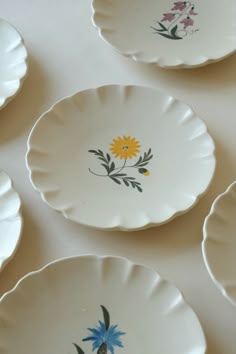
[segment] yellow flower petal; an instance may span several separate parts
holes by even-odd
[[[130,136],[125,136],[121,137],[117,137],[116,139],[113,139],[113,141],[110,145],[110,150],[115,157],[119,157],[121,159],[126,159],[124,160],[131,159],[137,156],[137,155],[140,151],[140,146],[141,148],[139,141],[135,139],[137,138],[133,138]]]

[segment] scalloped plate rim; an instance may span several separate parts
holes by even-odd
[[[4,269],[7,264],[13,259],[16,253],[20,243],[22,237],[23,229],[24,222],[22,214],[22,202],[19,193],[15,190],[14,185],[11,178],[10,177],[5,171],[6,170],[1,169],[0,171],[0,175],[2,173],[6,175],[9,179],[10,183],[10,189],[16,194],[20,204],[16,215],[15,218],[18,218],[20,221],[20,227],[17,241],[15,245],[14,249],[9,257],[7,257],[1,261],[3,262],[1,263],[0,264],[0,272]],[[1,225],[1,221],[0,223]]]
[[[15,80],[19,81],[18,82],[18,86],[14,93],[12,95],[4,97],[4,101],[1,105],[0,103],[0,110],[1,110],[6,107],[6,105],[12,101],[17,95],[22,88],[23,84],[26,79],[28,75],[29,69],[29,57],[27,48],[26,48],[24,39],[20,33],[16,28],[16,27],[6,20],[0,17],[0,21],[3,21],[13,28],[19,36],[20,38],[21,45],[24,47],[26,55],[23,61],[24,62],[26,71],[25,71],[24,75]]]
[[[208,215],[206,217],[204,221],[203,228],[203,238],[201,247],[202,249],[202,254],[205,266],[211,279],[215,285],[224,297],[234,306],[236,306],[236,297],[234,300],[227,292],[227,291],[221,281],[217,280],[217,278],[211,268],[206,252],[206,243],[208,239],[208,222],[214,215],[217,209],[218,202],[222,200],[226,196],[231,193],[232,188],[236,185],[236,180],[234,180],[227,188],[226,190],[218,195],[213,202]]]

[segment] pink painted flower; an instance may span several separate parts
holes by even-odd
[[[172,11],[178,10],[182,11],[186,8],[187,4],[186,2],[180,1],[179,2],[175,2],[174,4],[174,8],[173,6]]]
[[[194,25],[194,21],[188,16],[187,18],[183,19],[180,23],[184,24],[184,29],[185,29],[190,26],[193,26]]]
[[[172,22],[174,20],[175,16],[175,14],[171,13],[165,13],[167,14],[163,14],[163,17],[161,21],[163,22],[166,21]]]
[[[198,13],[194,12],[194,5],[189,12],[189,15],[198,15]]]

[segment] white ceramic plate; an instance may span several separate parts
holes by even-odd
[[[2,19],[0,19],[0,110],[17,94],[21,87],[27,72],[27,52],[25,47],[23,43],[23,39],[13,26],[12,27],[9,23]]]
[[[39,119],[33,128],[28,141],[27,166],[30,172],[30,178],[34,188],[40,192],[43,199],[53,208],[63,213],[65,217],[85,225],[103,229],[116,229],[133,230],[161,224],[190,209],[205,191],[211,181],[215,167],[214,144],[208,133],[205,125],[193,112],[190,108],[181,102],[155,89],[133,86],[119,86],[113,85],[83,91],[64,99],[54,106]]]
[[[22,218],[20,209],[21,207],[21,202],[18,194],[13,188],[12,183],[8,175],[4,172],[0,170],[0,271],[11,260],[15,253],[19,243],[22,229]]]
[[[236,306],[236,183],[234,181],[224,193],[217,197],[212,206],[210,212],[205,221],[203,229],[204,237],[202,245],[203,257],[208,271],[213,281],[223,294],[232,304]]]
[[[132,353],[141,354],[204,354],[206,350],[206,343],[201,326],[193,310],[187,305],[178,289],[165,280],[161,279],[156,272],[143,266],[134,264],[126,259],[113,257],[81,256],[62,260],[52,263],[41,270],[30,274],[23,278],[14,289],[2,297],[0,305],[0,335],[1,351],[10,354],[42,353],[73,354],[90,354],[94,349],[97,354],[128,354]]]
[[[219,60],[231,54],[236,48],[236,9],[234,0],[217,1],[213,0],[192,0],[194,1],[154,0],[93,0],[93,21],[103,39],[114,47],[121,53],[138,61],[157,64],[162,67],[194,67],[204,65],[210,62]]]

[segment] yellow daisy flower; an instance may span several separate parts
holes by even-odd
[[[140,151],[140,145],[139,141],[134,138],[130,136],[124,136],[122,137],[117,137],[115,140],[114,138],[112,144],[110,144],[110,149],[112,153],[116,158],[118,157],[121,159],[126,159],[124,160],[131,159],[137,156],[137,155]]]

